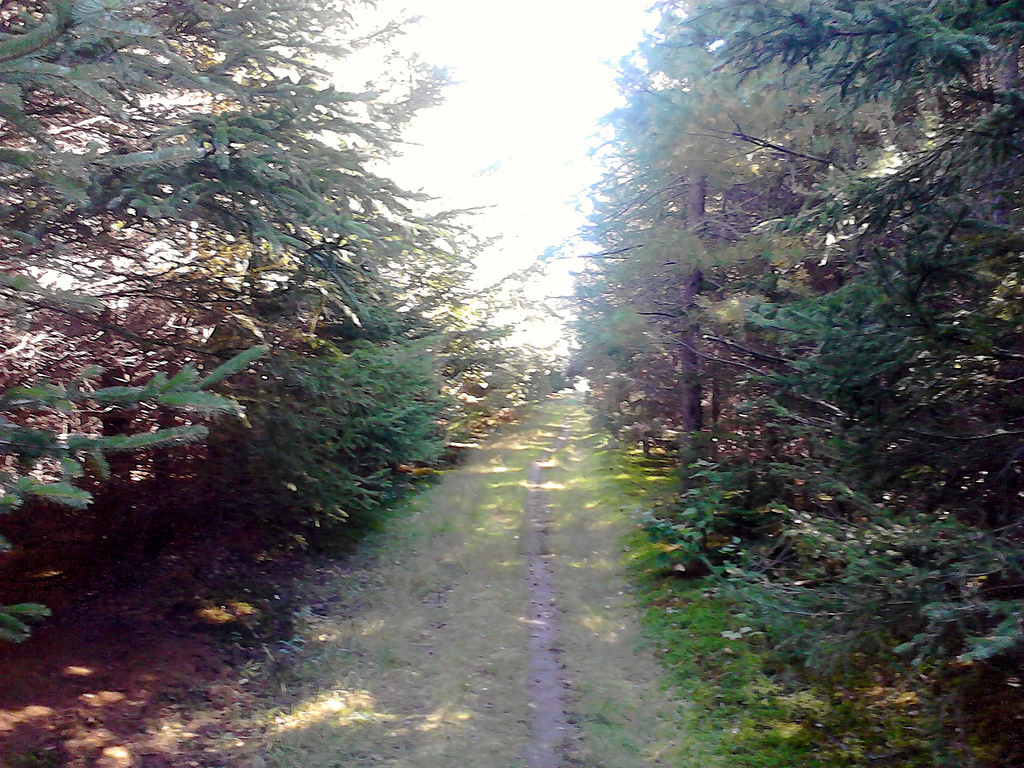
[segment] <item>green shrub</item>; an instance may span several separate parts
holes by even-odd
[[[396,471],[401,465],[428,464],[436,460],[442,451],[444,435],[437,423],[445,407],[433,369],[433,358],[411,342],[380,345],[358,343],[347,352],[325,343],[314,356],[279,355],[266,366],[266,384],[246,406],[252,429],[246,435],[222,434],[218,443],[236,451],[240,472],[235,482],[248,484],[247,498],[253,512],[269,520],[299,522],[307,538],[315,541],[318,532],[358,529],[372,522],[375,512],[405,485],[404,475]]]

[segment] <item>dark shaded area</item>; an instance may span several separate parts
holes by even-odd
[[[290,637],[292,605],[288,585],[299,568],[298,550],[283,548],[266,527],[245,519],[226,502],[203,504],[183,491],[196,488],[195,480],[134,482],[129,489],[112,484],[88,510],[77,512],[34,505],[2,519],[4,535],[27,544],[0,560],[0,603],[16,599],[43,602],[54,612],[25,643],[0,645],[0,760],[5,765],[62,766],[115,765],[121,747],[147,767],[197,765],[195,756],[225,737],[220,719],[255,705],[255,693],[240,683],[240,672],[258,661],[262,682],[272,680],[283,657],[274,642]]]

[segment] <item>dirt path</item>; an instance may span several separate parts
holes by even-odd
[[[667,700],[658,688],[659,666],[649,652],[639,650],[635,616],[622,571],[623,500],[608,489],[608,466],[577,402],[552,399],[530,419],[474,452],[473,458],[415,501],[415,509],[397,518],[360,561],[324,568],[315,585],[313,603],[300,623],[301,655],[296,674],[304,681],[299,704],[267,718],[263,736],[238,745],[238,764],[270,767],[509,768],[639,768],[645,766],[709,765],[686,740],[686,706]]]
[[[687,704],[669,701],[657,686],[662,670],[648,650],[639,650],[635,613],[623,573],[622,538],[629,526],[605,456],[578,402],[567,398],[548,401],[530,418],[472,452],[467,463],[418,496],[352,558],[322,564],[291,588],[289,603],[304,605],[294,617],[292,637],[266,646],[246,663],[225,665],[215,686],[201,685],[181,701],[147,683],[138,690],[98,677],[108,660],[66,668],[91,675],[81,678],[82,731],[95,741],[74,766],[105,768],[612,768],[715,766],[687,736]],[[153,700],[140,734],[114,727],[118,709]],[[46,748],[11,766],[71,765]],[[36,717],[45,707],[21,707],[11,716]]]
[[[554,583],[555,577],[550,560],[556,556],[548,547],[552,521],[546,496],[548,492],[541,483],[544,468],[552,466],[557,449],[567,440],[569,431],[567,426],[551,449],[545,461],[534,461],[530,467],[523,531],[524,554],[526,562],[526,580],[530,601],[527,622],[530,626],[530,673],[528,677],[527,690],[533,712],[529,741],[524,754],[528,768],[558,768],[562,761],[562,752],[569,744],[571,735],[566,690],[569,686],[564,677],[559,656],[564,650],[558,647],[560,628],[558,624],[559,605]]]

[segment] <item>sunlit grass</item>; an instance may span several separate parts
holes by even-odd
[[[662,692],[660,682],[664,675],[650,649],[643,647],[638,626],[638,615],[622,555],[622,541],[632,525],[623,508],[629,501],[613,478],[609,455],[601,447],[605,439],[590,432],[587,415],[578,407],[571,411],[572,440],[557,455],[547,475],[555,489],[548,494],[554,522],[549,543],[555,553],[556,582],[563,615],[564,659],[573,683],[574,702],[582,738],[577,746],[574,764],[588,768],[638,768],[642,766],[688,766],[712,768],[717,764],[703,744],[690,733],[692,717],[686,706]]]
[[[633,528],[628,512],[639,494],[671,488],[671,477],[656,463],[624,467],[591,431],[580,406],[570,400],[548,403],[538,417],[474,452],[468,464],[408,504],[352,561],[324,567],[307,600],[331,609],[305,613],[299,628],[303,650],[291,676],[303,687],[296,704],[264,715],[262,738],[248,741],[237,755],[259,756],[267,768],[348,767],[435,768],[521,768],[531,714],[526,694],[528,618],[522,531],[524,510],[531,489],[542,492],[552,520],[546,540],[560,611],[559,659],[571,684],[570,715],[580,734],[572,740],[569,763],[574,768],[709,768],[730,764],[720,747],[725,729],[747,725],[697,715],[717,706],[715,697],[700,689],[662,691],[666,672],[640,634],[636,593],[627,575],[632,565],[622,543]],[[789,743],[802,738],[783,715],[761,725]],[[553,455],[548,451],[568,416],[573,438]],[[521,482],[533,461],[543,461],[543,475],[539,483]],[[712,614],[707,628],[717,639],[719,614]]]
[[[495,442],[474,452],[465,467],[447,473],[443,482],[418,497],[373,538],[362,555],[323,574],[323,592],[309,597],[338,607],[325,616],[309,614],[302,628],[305,652],[295,671],[308,689],[297,706],[270,715],[265,742],[257,748],[268,766],[377,766],[507,768],[518,766],[527,740],[530,714],[524,688],[529,667],[526,652],[528,627],[522,620],[528,599],[524,586],[520,531],[528,490],[518,479],[551,443],[551,415],[542,413]]]
[[[373,697],[366,691],[356,691],[336,690],[306,702],[295,708],[289,714],[282,714],[275,717],[273,730],[278,732],[307,727],[315,723],[328,722],[340,726],[345,726],[369,720],[385,721],[394,720],[393,716],[375,711],[376,703]]]

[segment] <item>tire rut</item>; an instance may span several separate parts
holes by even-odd
[[[563,672],[564,667],[559,658],[562,651],[558,646],[559,629],[559,611],[551,561],[556,555],[548,550],[547,543],[551,518],[542,481],[543,472],[555,454],[568,441],[569,429],[567,424],[544,460],[532,462],[528,478],[529,484],[522,535],[526,571],[525,575],[530,601],[527,619],[531,629],[529,644],[530,675],[527,684],[527,694],[533,714],[530,730],[530,739],[523,756],[528,768],[560,768],[565,752],[576,734],[567,714],[567,692],[570,686]]]

